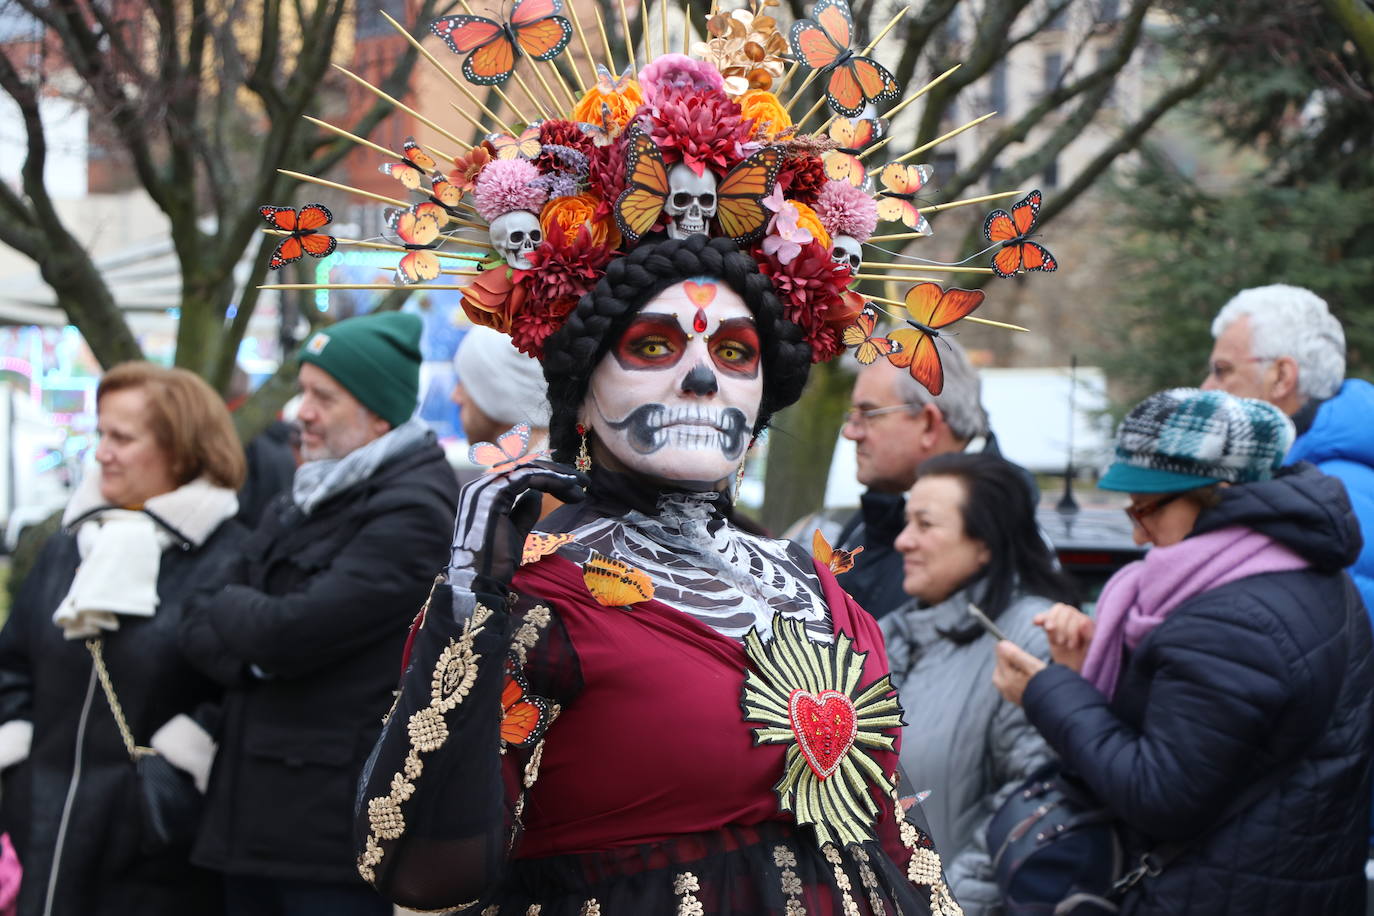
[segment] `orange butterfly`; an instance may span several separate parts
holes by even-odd
[[[531,695],[526,680],[518,673],[508,669],[502,692],[501,700],[503,713],[500,729],[501,740],[507,744],[522,747],[530,746],[541,738],[550,721],[550,702],[544,698]]]
[[[885,134],[888,124],[887,119],[862,119],[836,118],[831,124],[828,132],[831,139],[839,144],[839,148],[828,151],[822,156],[827,177],[833,180],[845,181],[856,187],[863,187],[867,181],[867,168],[857,155],[870,144],[879,139]]]
[[[318,230],[332,221],[332,213],[322,204],[307,204],[299,209],[267,205],[260,207],[260,213],[271,227],[292,233],[278,244],[269,262],[269,268],[274,270],[300,259],[304,253],[316,258],[323,258],[334,252],[338,241],[330,236],[318,233]]]
[[[431,192],[430,201],[439,205],[452,214],[462,197],[463,190],[441,172],[435,171],[430,177]]]
[[[888,70],[870,58],[855,55],[850,46],[853,30],[853,18],[846,0],[819,0],[811,9],[811,18],[799,20],[792,25],[789,34],[789,43],[796,58],[811,69],[829,73],[825,95],[829,106],[837,113],[852,118],[860,116],[867,104],[889,101],[900,96],[900,86]]]
[[[880,356],[887,356],[901,351],[901,345],[888,338],[873,336],[877,318],[876,308],[867,303],[856,317],[855,324],[846,327],[841,334],[844,345],[856,347],[855,356],[862,365],[870,365]]]
[[[1004,279],[1029,270],[1051,272],[1057,269],[1057,261],[1045,247],[1027,238],[1036,225],[1042,200],[1042,193],[1037,188],[1013,206],[1010,213],[1001,209],[994,210],[986,218],[983,230],[988,242],[1002,242],[1002,247],[993,258],[991,265],[997,276]]]
[[[616,200],[615,217],[622,234],[631,241],[636,241],[652,229],[660,217],[669,189],[667,170],[661,153],[638,121],[630,127],[626,172],[626,187]]]
[[[490,468],[488,473],[502,473],[541,457],[544,452],[527,452],[530,435],[530,426],[526,423],[520,423],[498,436],[496,443],[481,441],[472,445],[469,450],[469,462]]]
[[[395,280],[397,284],[414,284],[436,279],[440,274],[439,258],[431,249],[440,237],[440,228],[447,218],[442,207],[436,203],[422,202],[405,210],[389,209],[383,212],[389,228],[407,250],[398,265]]]
[[[652,581],[647,574],[622,562],[592,550],[591,557],[583,566],[583,580],[592,596],[603,606],[622,607],[649,600],[654,596],[654,587]]]
[[[526,538],[522,551],[521,566],[536,562],[544,557],[554,553],[561,547],[573,540],[573,535],[569,533],[550,534],[537,532],[531,532]]]
[[[420,147],[413,137],[407,137],[403,145],[403,153],[404,159],[382,164],[378,169],[383,173],[395,178],[409,190],[418,190],[424,176],[437,168],[437,162]]]
[[[937,283],[925,282],[916,285],[905,295],[906,307],[912,318],[907,321],[912,327],[892,331],[888,336],[901,346],[901,350],[887,357],[893,365],[904,368],[935,397],[943,391],[943,368],[936,344],[940,329],[960,320],[974,311],[985,299],[984,291],[957,289],[944,290]]]
[[[539,139],[541,121],[535,121],[525,128],[518,137],[500,133],[490,133],[484,138],[495,150],[497,159],[512,159],[516,158],[533,159],[539,155],[542,148]]]
[[[431,23],[431,30],[446,42],[454,54],[469,54],[462,67],[465,78],[474,84],[487,85],[504,83],[513,72],[517,56],[522,53],[540,61],[551,60],[563,51],[572,36],[571,23],[562,16],[563,0],[520,0],[515,5],[508,21],[500,22],[476,15],[457,15],[440,18]]]
[[[880,191],[877,203],[879,218],[886,221],[899,221],[918,233],[929,235],[932,231],[928,222],[915,205],[914,198],[926,185],[933,173],[929,165],[907,165],[894,162],[886,165],[879,176],[885,190]]]
[[[818,527],[813,536],[813,557],[820,562],[825,563],[833,574],[839,575],[853,568],[855,558],[865,548],[861,546],[851,550],[837,549],[832,548]]]
[[[603,101],[600,106],[600,124],[578,122],[577,126],[585,133],[591,137],[595,146],[602,147],[608,146],[616,140],[624,130],[623,126],[613,118],[610,107]]]

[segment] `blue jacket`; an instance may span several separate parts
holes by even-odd
[[[1364,546],[1350,570],[1368,611],[1374,616],[1374,384],[1358,379],[1347,379],[1335,396],[1321,404],[1310,427],[1296,439],[1285,463],[1311,462],[1324,472],[1340,479],[1345,485],[1349,500],[1364,536]]]
[[[1122,916],[1293,916],[1355,916],[1364,912],[1367,823],[1374,735],[1374,637],[1353,585],[1343,571],[1360,551],[1361,537],[1340,481],[1302,464],[1269,481],[1225,488],[1220,505],[1201,514],[1194,534],[1237,524],[1252,528],[1301,553],[1312,565],[1309,569],[1251,576],[1193,596],[1181,604],[1127,656],[1113,700],[1068,668],[1053,664],[1031,678],[1024,695],[1025,713],[1062,759],[1130,829],[1136,853],[1167,843],[1191,841],[1188,850],[1157,876],[1147,878],[1123,899]],[[1280,779],[1237,815],[1222,819],[1239,793],[1277,770]]]

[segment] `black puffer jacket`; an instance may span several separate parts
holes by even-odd
[[[0,809],[24,868],[19,913],[79,916],[218,912],[217,878],[188,864],[188,848],[155,856],[143,855],[135,772],[83,641],[66,639],[51,617],[70,587],[80,559],[75,536],[64,531],[52,536],[25,582],[0,635],[0,722],[26,720],[35,723],[28,760],[5,771]],[[153,618],[121,618],[119,630],[104,635],[103,657],[135,742],[146,745],[156,730],[177,715],[218,699],[222,689],[189,665],[177,647],[178,630],[186,600],[194,590],[212,587],[238,554],[247,532],[234,521],[222,524],[199,549],[168,548],[161,556],[157,589],[159,603]],[[64,832],[61,823],[70,798],[70,815]],[[46,906],[52,872],[52,906]]]
[[[1365,909],[1364,868],[1374,733],[1374,664],[1369,621],[1350,578],[1342,570],[1360,553],[1361,536],[1341,482],[1301,464],[1273,480],[1224,489],[1222,505],[1201,515],[1194,534],[1239,524],[1268,535],[1310,560],[1311,569],[1246,577],[1184,601],[1129,655],[1112,701],[1066,667],[1051,666],[1032,678],[1024,695],[1025,711],[1053,748],[1137,834],[1141,847],[1186,839],[1196,843],[1161,874],[1143,881],[1126,899],[1122,914],[1234,914],[1238,916],[1359,916]],[[1226,823],[1216,823],[1236,796],[1276,768],[1284,773],[1277,785]]]
[[[232,583],[190,608],[181,641],[190,659],[229,684],[205,822],[194,855],[195,862],[226,873],[312,880],[358,882],[352,842],[352,808],[358,777],[392,700],[407,630],[436,577],[448,564],[458,485],[441,449],[431,439],[418,449],[387,461],[369,478],[328,497],[304,518],[284,494],[271,506],[247,544]]]

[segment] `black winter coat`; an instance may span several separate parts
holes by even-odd
[[[275,501],[246,545],[231,584],[195,604],[182,627],[182,645],[191,659],[229,685],[206,815],[193,861],[226,873],[321,881],[359,882],[352,842],[352,812],[358,776],[391,704],[406,635],[435,578],[448,564],[458,485],[441,449],[431,440],[415,451],[390,459],[370,477],[327,498],[304,518],[285,493]]]
[[[1068,668],[1053,665],[1031,678],[1024,696],[1025,712],[1063,759],[1131,829],[1142,849],[1163,842],[1194,840],[1188,851],[1159,875],[1145,880],[1124,900],[1123,916],[1154,914],[1357,916],[1365,911],[1365,863],[1374,740],[1374,663],[1369,620],[1350,578],[1342,570],[1359,555],[1362,539],[1341,481],[1301,464],[1272,480],[1224,489],[1222,505],[1201,514],[1194,535],[1239,524],[1270,536],[1310,560],[1311,569],[1251,576],[1197,595],[1181,604],[1128,656],[1112,701]],[[1276,769],[1283,774],[1279,782],[1239,814],[1217,823],[1237,795]]]
[[[217,877],[189,865],[188,848],[151,857],[140,851],[139,794],[135,772],[83,641],[66,639],[51,617],[69,589],[80,560],[75,536],[64,531],[52,536],[24,583],[0,636],[0,722],[23,719],[35,724],[29,759],[5,771],[0,807],[24,869],[18,913],[62,916],[218,913],[221,903]],[[178,628],[190,593],[216,585],[248,533],[233,521],[221,525],[199,549],[185,551],[173,545],[162,554],[158,580],[159,606],[151,619],[121,617],[119,630],[103,635],[103,654],[110,677],[136,743],[146,745],[159,727],[180,713],[193,714],[200,705],[217,701],[222,689],[191,666],[178,649]],[[44,909],[54,871],[52,907]],[[69,821],[62,831],[64,807],[71,801]]]

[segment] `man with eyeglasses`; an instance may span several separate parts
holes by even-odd
[[[1344,482],[1366,544],[1350,571],[1368,609],[1374,616],[1374,385],[1359,379],[1346,379],[1346,347],[1342,325],[1329,311],[1327,303],[1308,289],[1279,284],[1240,291],[1220,310],[1211,327],[1215,340],[1203,388],[1223,390],[1233,395],[1265,400],[1291,416],[1299,435],[1287,455],[1286,464],[1308,461]]]
[[[846,522],[836,545],[848,549],[863,547],[850,571],[839,576],[839,583],[874,617],[880,617],[911,599],[903,591],[902,557],[892,546],[905,523],[905,494],[915,482],[917,466],[931,456],[966,450],[976,438],[987,437],[982,451],[999,454],[981,403],[981,383],[963,348],[949,336],[940,338],[945,387],[936,398],[906,372],[881,359],[859,372],[842,434],[856,444],[857,480],[866,487],[859,510]]]

